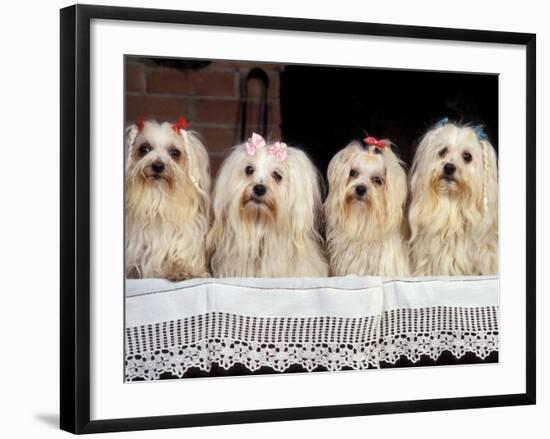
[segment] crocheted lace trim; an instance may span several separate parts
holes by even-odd
[[[179,320],[126,328],[126,382],[138,379],[154,380],[167,372],[181,378],[189,368],[197,368],[208,373],[214,363],[226,370],[239,362],[252,372],[265,365],[281,373],[292,365],[300,365],[309,372],[320,366],[332,372],[349,368],[356,370],[380,367],[381,362],[393,364],[403,356],[414,363],[427,356],[435,360],[446,350],[458,359],[470,352],[482,359],[499,349],[498,306],[478,307],[438,307],[390,310],[378,316],[358,318],[326,317],[293,318],[285,317],[255,317],[216,312],[202,314]]]

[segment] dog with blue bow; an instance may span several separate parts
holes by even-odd
[[[482,126],[456,123],[444,118],[433,126],[422,138],[416,151],[410,173],[410,191],[411,197],[408,215],[410,230],[409,244],[413,274],[422,276],[453,275],[490,275],[498,273],[498,173],[496,152]]]

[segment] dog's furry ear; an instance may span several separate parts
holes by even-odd
[[[482,146],[483,156],[483,165],[484,163],[483,172],[484,191],[487,198],[487,203],[486,208],[488,212],[492,212],[496,215],[498,208],[498,171],[497,158],[495,150],[491,143],[487,140],[480,141]]]
[[[205,147],[202,143],[199,137],[194,131],[182,130],[180,132],[184,140],[186,152],[188,156],[189,168],[189,172],[192,179],[197,185],[199,190],[209,197],[211,184],[210,171],[209,157]]]
[[[136,124],[132,124],[128,126],[127,126],[125,130],[125,138],[126,152],[128,153],[130,149],[133,145],[139,131],[137,126]]]
[[[328,167],[327,172],[327,177],[329,185],[329,193],[335,189],[340,182],[346,181],[346,176],[342,175],[346,169],[345,165],[348,161],[353,150],[358,147],[357,142],[352,142],[344,148],[337,153],[331,160]]]
[[[229,227],[234,225],[227,220],[231,214],[229,203],[231,198],[224,196],[226,189],[231,187],[231,181],[233,170],[238,166],[238,145],[225,159],[217,171],[215,182],[211,197],[212,201],[211,209],[212,217],[212,224],[206,238],[207,258],[213,269],[215,262],[212,257],[216,249],[220,244],[221,240],[225,233],[229,232]]]
[[[133,147],[138,134],[139,130],[136,124],[132,124],[125,128],[125,143],[124,156],[125,162],[128,167],[128,158]]]
[[[384,156],[386,167],[386,172],[387,210],[388,218],[394,218],[400,222],[402,218],[408,192],[407,176],[405,171],[403,162],[395,155],[391,149],[385,147],[384,152]]]
[[[431,129],[423,135],[417,145],[409,173],[409,183],[411,192],[412,192],[418,195],[423,193],[427,183],[421,174],[427,171],[422,167],[426,168],[427,164],[431,162],[428,158],[430,154],[433,153],[436,146],[436,136],[443,127]]]
[[[305,236],[318,235],[322,223],[321,216],[321,211],[323,188],[323,181],[319,172],[306,154],[302,151],[292,147],[288,147],[289,153],[287,158],[288,164],[289,184],[294,186],[289,192],[291,195],[289,202],[294,216],[290,219],[292,238],[294,242],[302,242]]]

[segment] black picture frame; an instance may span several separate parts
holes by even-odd
[[[79,5],[75,5],[60,10],[61,154],[60,158],[61,180],[61,233],[60,312],[61,317],[60,382],[60,428],[76,434],[151,429],[338,417],[535,404],[536,398],[536,203],[536,38],[535,34],[321,20],[150,9]],[[90,420],[90,148],[90,23],[92,19],[120,20],[299,31],[472,42],[512,44],[526,46],[526,137],[527,157],[526,232],[526,362],[525,393],[487,396],[291,408],[232,412],[191,414],[120,419]]]

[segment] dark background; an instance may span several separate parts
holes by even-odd
[[[436,72],[330,67],[303,66],[292,65],[285,68],[281,75],[281,126],[283,138],[288,144],[300,146],[307,150],[325,175],[328,163],[336,151],[344,147],[351,140],[364,138],[364,130],[378,138],[387,138],[396,143],[400,157],[410,166],[417,142],[430,126],[445,116],[456,121],[485,124],[490,139],[497,148],[498,142],[498,76],[482,74],[463,74]]]

